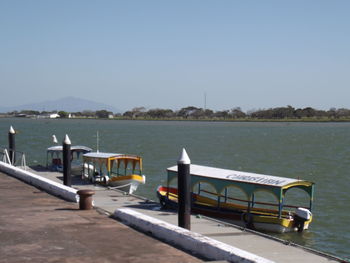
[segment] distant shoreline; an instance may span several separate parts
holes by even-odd
[[[208,109],[199,108],[192,106],[185,107],[178,110],[156,108],[147,110],[145,107],[137,107],[123,113],[116,113],[106,110],[99,110],[95,111],[87,110],[81,112],[53,111],[50,112],[46,111],[24,110],[4,113],[0,113],[0,116],[11,117],[33,118],[44,119],[67,118],[76,118],[83,119],[87,118],[98,119],[137,120],[145,120],[182,121],[205,121],[243,122],[350,122],[350,109],[342,108],[332,108],[327,111],[315,109],[310,107],[302,108],[295,108],[289,105],[286,107],[280,107],[243,112],[239,106],[228,110],[215,111]]]
[[[315,122],[313,123],[319,122],[323,123],[328,122],[350,122],[350,118],[336,119],[319,119],[313,118],[291,119],[259,119],[255,118],[235,119],[194,119],[190,118],[186,119],[182,118],[114,118],[110,120],[128,120],[133,121],[131,120],[140,121],[190,121],[197,122],[195,121],[204,122]]]
[[[139,121],[179,121],[190,122],[188,121],[197,122],[272,122],[276,123],[281,122],[298,123],[296,122],[313,123],[331,123],[350,122],[350,118],[320,118],[314,117],[298,118],[270,119],[248,118],[227,119],[221,118],[161,118],[148,118],[138,117],[134,118],[120,117],[107,118],[89,117],[76,117],[74,118],[58,118],[54,119],[46,118],[46,120],[63,120],[61,119],[70,120],[109,120],[111,121],[116,120]],[[44,118],[38,118],[18,117],[12,116],[0,115],[0,119],[10,118],[13,119],[30,119],[45,120]]]

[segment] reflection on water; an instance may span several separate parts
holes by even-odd
[[[295,243],[299,244],[303,246],[312,247],[314,247],[314,239],[315,237],[313,232],[308,230],[306,230],[302,232],[294,232],[278,234],[276,233],[267,233],[269,234],[280,239],[281,239]]]
[[[142,121],[81,120],[36,120],[18,119],[0,119],[0,146],[7,146],[7,134],[11,124],[18,132],[16,139],[17,149],[26,153],[28,164],[46,164],[46,148],[51,146],[51,136],[55,134],[59,142],[62,142],[65,134],[69,135],[73,145],[86,145],[96,150],[96,132],[99,131],[100,151],[136,154],[144,158],[144,172],[147,177],[147,184],[138,188],[137,193],[151,199],[156,199],[155,192],[157,186],[165,182],[166,168],[175,165],[182,148],[185,147],[192,163],[230,169],[310,180],[315,182],[314,219],[309,231],[301,233],[291,233],[278,235],[278,237],[343,257],[350,258],[348,250],[350,246],[349,202],[350,198],[348,178],[350,169],[350,123],[235,123],[213,122]]]

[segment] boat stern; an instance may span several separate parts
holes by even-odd
[[[132,174],[134,175],[120,176],[111,177],[107,183],[110,186],[130,194],[137,190],[138,186],[141,184],[145,184],[146,179],[145,175],[140,175]]]

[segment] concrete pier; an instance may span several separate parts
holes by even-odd
[[[182,251],[132,229],[110,218],[97,210],[79,210],[76,203],[68,202],[57,198],[0,172],[0,262],[12,263],[23,262],[62,262],[87,263],[104,262],[108,263],[117,262],[154,263],[168,262],[173,263],[182,262],[199,263],[201,260]]]
[[[267,261],[292,263],[297,262],[343,262],[336,258],[314,252],[305,248],[290,244],[286,242],[280,242],[260,235],[251,231],[228,225],[217,221],[198,216],[191,215],[191,232],[200,234],[204,236],[238,249],[253,254],[262,259],[262,261],[248,261],[251,262],[269,262]],[[94,206],[100,210],[112,215],[119,209],[129,208],[134,211],[176,226],[178,218],[177,214],[171,211],[160,210],[159,203],[131,195],[127,195],[117,190],[110,190],[104,187],[91,185],[77,178],[72,178],[72,186],[76,189],[90,189],[95,191],[94,200]],[[62,174],[36,169],[31,172],[38,175],[52,180],[58,183],[62,183]]]

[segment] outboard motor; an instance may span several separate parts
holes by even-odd
[[[106,174],[105,176],[103,176],[102,180],[105,185],[107,185],[110,179]]]
[[[297,208],[294,217],[294,228],[295,226],[298,230],[298,232],[302,232],[304,229],[305,220],[306,221],[307,221],[311,219],[312,215],[311,211],[305,208]]]

